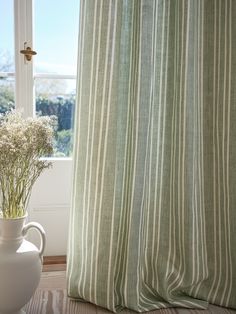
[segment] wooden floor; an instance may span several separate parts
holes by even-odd
[[[58,271],[52,270],[54,271],[44,271],[41,276],[40,285],[39,283],[38,289],[45,289],[49,290],[58,289],[62,289],[62,290],[66,289],[66,270]]]
[[[49,289],[47,290],[54,289],[62,289],[62,290],[66,289],[66,257],[64,256],[50,257],[51,256],[47,257],[44,257],[44,261],[43,270],[41,277],[40,283],[38,288],[41,289]]]
[[[45,258],[44,256],[43,271],[43,272],[56,271],[65,271],[66,269],[66,256],[46,256]]]
[[[26,314],[84,314],[82,313],[91,314],[113,314],[105,309],[101,308],[89,303],[79,302],[71,300],[67,297],[66,286],[66,268],[65,264],[58,264],[56,265],[46,265],[42,274],[40,283],[37,291],[34,298],[31,302],[26,309]],[[155,310],[150,312],[146,312],[146,314],[186,314],[190,313],[195,314],[235,314],[236,312],[232,310],[218,307],[213,305],[209,305],[209,309],[207,310],[173,309],[175,308],[169,309]],[[120,314],[135,314],[135,312],[128,310],[123,310]]]

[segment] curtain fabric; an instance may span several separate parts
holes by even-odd
[[[208,302],[224,306],[236,308],[236,125],[235,85],[236,87],[236,1],[228,0],[155,0],[81,0],[78,81],[78,106],[76,110],[73,193],[68,252],[68,293],[71,297],[86,300],[116,312],[126,307],[140,312],[168,307],[206,308]]]

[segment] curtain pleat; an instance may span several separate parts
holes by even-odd
[[[140,312],[169,307],[206,308],[209,302],[223,306],[236,308],[236,209],[236,93],[236,2],[232,0],[175,0],[81,0],[77,100],[75,128],[74,171],[73,194],[70,222],[67,275],[69,297],[86,300],[115,312],[126,307]]]

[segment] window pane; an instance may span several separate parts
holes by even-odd
[[[13,0],[0,0],[0,72],[14,72],[14,21],[13,19],[14,15],[13,4]]]
[[[56,127],[54,149],[54,157],[67,157],[71,155],[72,151],[72,134],[73,114],[75,106],[75,97],[76,79],[42,79],[38,78],[35,80],[36,100],[36,111],[38,115],[45,116],[56,116]]]
[[[79,13],[79,1],[77,0],[64,1],[52,0],[42,0],[38,1],[35,1],[35,46],[37,53],[35,60],[34,58],[36,72],[41,73],[72,74],[76,75],[78,25]]]
[[[12,108],[14,108],[14,87],[15,83],[13,78],[0,78],[0,113],[4,113]]]

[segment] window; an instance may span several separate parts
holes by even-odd
[[[56,115],[58,120],[55,141],[55,154],[51,158],[53,167],[45,171],[37,181],[33,189],[28,208],[29,219],[41,223],[45,230],[47,236],[46,255],[66,255],[71,188],[72,165],[71,150],[71,136],[73,124],[73,116],[75,101],[77,42],[79,11],[79,0],[49,0],[0,0],[0,112],[5,112],[14,106],[22,110],[24,116],[45,115]],[[32,61],[26,61],[20,51],[29,47],[37,52],[37,56],[33,56]],[[37,235],[32,232],[29,239],[37,245],[38,241]]]
[[[14,94],[15,85],[14,62],[14,21],[13,0],[10,1],[0,0],[0,7],[5,9],[0,11],[0,72],[0,112],[4,113],[11,108],[14,108],[15,99]]]
[[[0,36],[0,112],[3,113],[15,106],[22,109],[26,116],[39,115],[52,115],[56,117],[57,123],[55,134],[54,157],[67,157],[71,156],[72,148],[72,138],[73,116],[75,105],[77,50],[77,41],[79,9],[77,0],[64,1],[50,0],[35,0],[33,4],[31,0],[15,0],[10,1],[0,0],[0,24],[1,22]],[[26,61],[20,51],[27,48],[28,46],[37,52],[32,61]],[[15,35],[14,32],[14,23],[15,25]],[[15,39],[15,49],[14,46],[14,37]]]
[[[77,52],[78,14],[78,0],[65,1],[51,0],[39,0],[35,2],[35,25],[34,32],[35,36],[34,45],[38,55],[34,58],[35,62],[35,72],[34,76],[35,90],[36,112],[40,115],[55,115],[57,119],[56,139],[54,148],[55,156],[70,156],[72,149],[72,136],[73,114],[75,106],[76,74]]]

